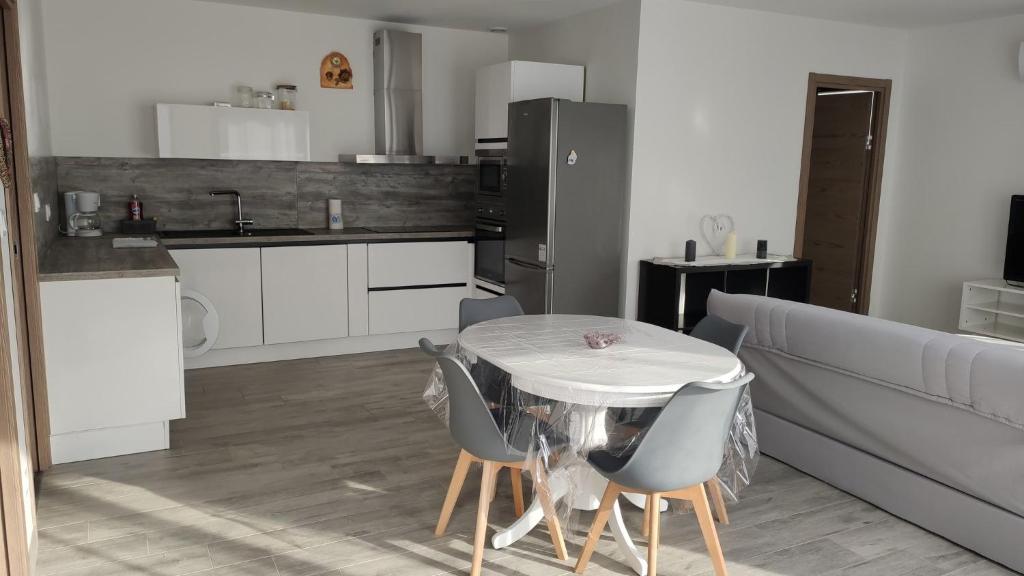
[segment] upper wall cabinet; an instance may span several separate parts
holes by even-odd
[[[156,104],[159,157],[167,158],[306,161],[310,161],[310,121],[308,112],[173,104]]]
[[[509,102],[551,97],[579,101],[584,99],[584,66],[521,61],[510,61],[478,69],[476,80],[476,108],[475,131],[478,148],[503,148],[508,137],[507,118]]]

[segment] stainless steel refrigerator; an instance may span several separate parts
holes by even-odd
[[[507,215],[505,265],[506,293],[517,297],[527,314],[558,313],[618,316],[622,270],[625,222],[627,212],[626,177],[627,114],[625,105],[574,102],[556,99],[539,99],[509,104]]]

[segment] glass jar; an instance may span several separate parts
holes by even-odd
[[[236,87],[236,106],[244,108],[253,108],[253,100],[254,94],[252,86],[240,85]]]
[[[273,93],[265,91],[255,92],[255,107],[259,109],[273,109],[274,107],[275,97]]]
[[[278,108],[282,110],[295,110],[296,108],[297,87],[294,85],[287,85],[284,84],[276,86],[277,96]]]

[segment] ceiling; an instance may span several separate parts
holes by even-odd
[[[498,26],[514,29],[527,28],[560,19],[614,3],[617,0],[209,0],[224,3],[384,21],[475,30],[485,30]]]
[[[788,14],[886,27],[905,28],[920,28],[1024,13],[1024,0],[694,0],[702,3],[722,5]]]
[[[613,3],[618,0],[207,0],[224,3],[395,22],[477,30],[486,30],[495,26],[519,29],[543,24]],[[694,0],[698,2],[894,28],[918,28],[1024,13],[1024,0]]]

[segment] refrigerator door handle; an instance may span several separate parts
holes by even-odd
[[[525,261],[515,258],[510,257],[505,260],[509,263],[516,266],[540,270],[550,270],[554,268],[551,266],[545,266],[530,262]]]

